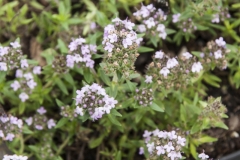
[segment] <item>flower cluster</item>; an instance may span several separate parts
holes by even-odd
[[[71,120],[72,121],[76,116],[77,118],[77,114],[75,113],[75,109],[71,108],[68,104],[67,106],[62,106],[61,109],[61,114],[60,112],[61,116],[62,116],[67,118]]]
[[[29,158],[27,156],[17,155],[4,155],[3,160],[26,160]]]
[[[1,125],[0,136],[3,140],[10,141],[11,141],[22,132],[22,127],[23,123],[21,119],[19,119],[16,117],[9,115],[11,116],[8,116],[4,114],[5,115],[0,116],[0,121]]]
[[[136,92],[137,96],[136,94],[135,99],[139,104],[139,105],[143,106],[147,106],[152,104],[153,98],[153,94],[152,89],[142,88],[144,89],[136,89]]]
[[[141,33],[146,33],[149,35],[155,35],[157,34],[159,38],[166,39],[167,34],[165,29],[165,25],[161,23],[167,19],[167,17],[161,9],[158,9],[158,10],[152,5],[154,4],[150,4],[146,6],[142,5],[141,9],[134,13],[133,14],[136,18],[138,20],[143,24],[141,24],[137,26],[137,31],[139,31]]]
[[[194,24],[194,23],[191,18],[189,18],[185,20],[181,19],[183,20],[180,19],[181,15],[180,13],[173,15],[173,18],[172,22],[177,24],[178,28],[179,28],[184,32],[191,33],[195,30],[197,30],[197,28]]]
[[[20,68],[24,69],[28,67],[28,65],[27,61],[23,56],[21,49],[21,44],[20,46],[19,42],[15,41],[10,43],[10,47],[4,47],[0,46],[0,71],[6,71],[11,70],[15,68]]]
[[[117,103],[117,100],[113,99],[115,98],[110,97],[106,94],[105,89],[98,85],[98,84],[95,83],[90,86],[88,85],[84,86],[81,90],[77,90],[76,93],[77,93],[76,100],[76,104],[77,106],[74,112],[81,116],[86,112],[88,112],[90,116],[93,120],[96,120],[102,118],[102,115],[107,114],[109,114],[111,109],[114,108]]]
[[[42,74],[41,73],[41,67],[39,66],[34,66],[31,71],[29,71],[30,67],[27,67],[29,68],[25,70],[17,69],[16,71],[16,75],[15,73],[16,80],[10,85],[12,89],[16,92],[19,90],[21,93],[20,92],[19,97],[23,103],[24,102],[28,99],[29,99],[29,94],[31,94],[33,90],[37,85],[37,84],[34,80],[34,75]]]
[[[76,39],[73,39],[71,43],[70,43],[68,47],[69,47],[70,52],[66,57],[66,63],[67,67],[72,68],[74,67],[74,64],[81,64],[81,68],[83,65],[89,68],[93,68],[94,66],[94,62],[91,58],[93,53],[94,55],[97,51],[97,46],[95,45],[89,44],[91,45],[83,44],[87,41],[86,40],[80,37]]]
[[[229,13],[228,8],[219,8],[219,12],[213,15],[212,19],[212,23],[220,23],[220,22],[225,20],[226,19],[231,17]]]
[[[161,50],[156,52],[153,58],[153,62],[149,64],[147,72],[147,75],[151,75],[153,80],[153,81],[157,82],[160,86],[164,86],[166,89],[173,88],[177,89],[181,87],[182,88],[186,87],[186,85],[190,83],[191,77],[196,76],[203,68],[203,67],[201,63],[196,61],[196,57],[195,57],[191,54],[188,52],[182,53],[179,57],[175,57],[171,58],[162,51]]]
[[[161,131],[157,129],[153,131],[147,131],[146,129],[143,135],[146,147],[151,159],[156,159],[159,157],[163,158],[165,160],[175,160],[177,157],[178,159],[182,158],[181,151],[182,147],[186,146],[185,145],[186,139],[182,137],[175,131],[168,132],[166,131]],[[144,149],[145,148],[141,147],[139,153],[139,154],[143,154],[144,153]]]
[[[134,72],[134,63],[138,55],[139,55],[137,51],[138,45],[140,44],[141,38],[137,38],[137,34],[132,30],[135,24],[130,22],[131,21],[125,20],[123,21],[118,18],[114,18],[116,19],[112,20],[113,24],[110,24],[105,27],[104,31],[104,35],[102,44],[104,49],[106,53],[105,58],[105,62],[106,66],[104,67],[103,68],[106,73],[109,74],[119,71],[121,72],[127,77],[132,73]]]
[[[52,129],[56,124],[54,120],[53,119],[49,119],[44,115],[47,111],[43,108],[45,107],[39,107],[41,108],[37,109],[37,113],[32,117],[27,118],[25,121],[28,126],[32,126],[35,128],[33,129],[41,130],[45,129],[47,127],[48,129]]]
[[[215,40],[216,41],[211,41],[207,43],[207,46],[203,49],[203,53],[200,54],[201,58],[200,60],[203,64],[204,62],[204,67],[209,68],[209,69],[213,67],[213,66],[217,66],[220,69],[226,69],[227,65],[227,60],[225,55],[230,51],[226,49],[226,43],[221,36],[220,38]]]
[[[220,96],[219,98],[208,97],[208,101],[206,103],[202,102],[203,108],[203,109],[200,115],[199,116],[199,120],[202,121],[202,119],[206,118],[210,120],[210,122],[209,120],[210,125],[214,126],[215,123],[223,121],[222,118],[225,117],[225,113],[227,112],[227,108],[222,104]]]

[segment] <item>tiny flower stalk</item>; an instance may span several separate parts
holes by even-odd
[[[120,73],[125,77],[129,79],[129,76],[134,73],[135,73],[135,70],[134,63],[139,54],[138,53],[137,49],[139,44],[141,40],[137,38],[137,34],[133,31],[133,28],[135,24],[130,22],[131,21],[125,20],[123,21],[118,18],[114,18],[116,19],[112,20],[113,24],[110,24],[105,27],[104,32],[103,42],[102,42],[105,53],[104,57],[104,61],[101,65],[106,74],[113,76],[115,72],[115,74]]]
[[[222,70],[227,68],[227,61],[226,54],[230,52],[226,47],[226,43],[222,37],[219,37],[221,38],[214,40],[216,41],[211,41],[207,43],[207,45],[203,50],[203,51],[200,55],[200,60],[204,65],[205,68],[209,70],[214,68],[216,67]]]
[[[229,117],[225,114],[227,111],[227,107],[222,104],[220,96],[219,98],[208,97],[208,101],[206,102],[201,102],[201,103],[203,107],[202,111],[198,118],[198,121],[204,121],[208,123],[207,127],[210,126],[214,127],[215,126],[221,127],[226,129],[226,127],[222,119],[222,118],[226,118]]]
[[[152,87],[155,89],[155,88],[167,90],[174,89],[182,89],[186,88],[187,85],[191,84],[191,78],[197,76],[203,68],[201,63],[196,61],[196,57],[195,57],[191,54],[188,52],[186,52],[181,55],[177,57],[171,57],[167,55],[162,51],[160,50],[161,51],[157,51],[153,57],[153,62],[148,65],[147,76],[148,79],[145,80],[145,82],[149,82],[153,81],[156,85]]]
[[[157,9],[152,5],[154,4],[150,4],[146,6],[142,5],[143,6],[139,10],[134,13],[133,14],[138,21],[140,21],[141,24],[137,25],[136,29],[137,29],[138,32],[147,34],[146,35],[146,37],[151,39],[153,37],[164,39],[166,39],[167,34],[166,31],[165,24],[164,26],[163,22],[166,21],[167,17],[161,9]]]
[[[78,115],[82,116],[85,114],[89,114],[91,118],[93,121],[96,120],[100,119],[105,114],[109,114],[112,108],[114,108],[118,101],[106,94],[106,92],[104,88],[103,88],[99,85],[95,83],[91,85],[92,86],[88,85],[84,86],[81,90],[78,90],[76,91],[77,95],[75,99],[76,100],[76,104],[75,113]]]
[[[169,132],[165,131],[161,131],[158,129],[157,129],[153,131],[147,131],[146,129],[143,135],[145,144],[145,146],[140,148],[139,153],[140,154],[144,154],[144,147],[148,148],[147,149],[147,154],[148,160],[156,160],[160,158],[162,158],[165,160],[171,160],[180,159],[184,157],[181,154],[183,148],[186,144],[186,139],[179,133],[175,131],[174,130]]]

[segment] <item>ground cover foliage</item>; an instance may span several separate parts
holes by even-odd
[[[172,160],[181,159],[203,159],[218,158],[223,155],[217,151],[213,151],[208,145],[213,144],[218,144],[218,135],[213,133],[229,129],[226,119],[230,113],[239,112],[236,103],[229,108],[226,96],[229,89],[223,88],[230,84],[232,90],[237,91],[240,85],[240,3],[235,0],[198,0],[194,1],[168,0],[102,0],[98,1],[80,0],[68,0],[14,1],[0,0],[0,92],[1,114],[0,119],[1,125],[0,132],[1,142],[7,145],[13,155],[5,155],[4,159],[44,159],[48,160],[105,159],[168,159]],[[239,137],[239,126],[237,123],[234,127],[230,125],[231,137],[234,141]],[[222,95],[217,88],[224,92]]]

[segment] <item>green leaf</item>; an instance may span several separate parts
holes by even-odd
[[[30,130],[29,129],[27,126],[23,126],[23,133],[26,134],[33,134],[34,132]]]
[[[93,76],[90,71],[86,71],[85,69],[84,73],[83,77],[84,75],[84,78],[89,85],[92,81],[93,83]]]
[[[104,135],[101,135],[99,138],[91,140],[89,143],[89,148],[92,148],[90,149],[95,148],[101,144],[104,138]]]
[[[58,120],[57,126],[56,124],[55,128],[59,128],[66,124],[68,121],[68,119],[66,118],[61,118],[59,122]]]
[[[109,86],[110,86],[111,82],[110,83],[110,78],[106,75],[102,69],[100,69],[99,68],[98,73],[103,81],[103,82]]]
[[[55,82],[62,92],[67,95],[69,94],[67,89],[65,85],[61,79],[57,78],[56,80],[55,78]]]
[[[37,146],[33,145],[28,145],[27,147],[32,151],[36,152],[34,153],[39,153],[39,148]]]
[[[164,111],[161,107],[156,104],[157,103],[152,102],[151,106],[149,107],[156,111],[160,112],[164,112]]]
[[[122,126],[120,122],[116,119],[116,117],[110,114],[107,115],[110,121],[114,124],[118,126]]]
[[[59,107],[65,106],[65,104],[63,102],[58,99],[56,99],[56,102]]]
[[[63,78],[70,84],[73,86],[75,86],[74,81],[71,74],[69,73],[65,73],[67,74],[64,74]]]
[[[201,124],[197,123],[195,123],[192,127],[190,133],[193,134],[200,131],[201,129]]]
[[[31,1],[29,2],[31,6],[37,9],[42,10],[44,9],[44,6],[43,6],[39,3],[35,1]]]
[[[64,41],[59,38],[58,37],[57,43],[58,41],[58,45],[57,45],[59,48],[61,53],[67,53],[68,51],[68,49],[65,44]]]
[[[140,77],[140,74],[136,73],[132,74],[128,77],[131,79]]]
[[[19,114],[23,114],[26,108],[26,106],[24,102],[21,102],[19,108]]]
[[[128,80],[126,81],[128,86],[131,92],[132,90],[132,93],[135,89],[136,85],[137,84],[132,82]]]
[[[155,50],[152,48],[141,46],[138,48],[138,51],[139,53],[152,52]]]
[[[216,127],[222,128],[228,130],[228,126],[227,126],[222,122],[215,122],[214,125]]]
[[[190,152],[195,159],[197,159],[197,157],[196,146],[192,143],[190,143]]]
[[[168,29],[167,27],[166,31],[167,35],[169,35],[175,33],[176,33],[176,31],[172,29]]]
[[[207,136],[204,136],[200,138],[199,138],[195,141],[199,144],[196,145],[200,145],[204,143],[214,142],[218,140],[217,138],[212,137],[205,135]]]
[[[116,160],[122,160],[121,151],[118,151],[115,157]]]
[[[118,116],[122,117],[122,116],[117,110],[113,108],[113,110],[112,108],[110,113],[116,116]]]

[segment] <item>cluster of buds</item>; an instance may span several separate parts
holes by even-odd
[[[137,26],[137,31],[139,31],[141,33],[145,33],[152,36],[153,34],[154,36],[156,35],[161,38],[164,39],[166,39],[167,34],[165,30],[165,25],[161,23],[167,19],[167,17],[161,9],[158,9],[158,10],[152,5],[154,4],[150,4],[146,6],[142,5],[141,9],[134,13],[133,14],[137,20],[143,23]]]
[[[187,33],[191,33],[196,30],[197,30],[197,28],[194,24],[194,23],[191,18],[189,18],[185,20],[179,20],[179,16],[180,18],[179,14],[176,14],[176,18],[175,16],[173,19],[173,22],[177,24],[178,28],[182,29],[182,31]],[[179,15],[178,19],[177,17],[177,15],[178,17]]]
[[[159,157],[165,160],[170,160],[181,159],[182,157],[181,153],[182,147],[186,146],[185,145],[186,139],[181,136],[175,131],[168,132],[166,131],[161,131],[157,129],[153,131],[147,131],[146,129],[143,135],[146,147],[147,147],[147,150],[150,156],[149,159],[155,160],[156,159]],[[143,154],[144,153],[144,149],[142,146],[139,151],[139,154]]]
[[[191,18],[190,18],[186,20],[184,20],[180,18],[181,16],[181,14],[179,13],[175,14],[173,14],[172,18],[172,22],[177,24],[177,26],[181,29],[182,29],[183,32],[191,33],[198,28],[194,25],[194,24]]]
[[[56,124],[54,120],[52,119],[48,119],[45,115],[46,111],[47,112],[44,108],[45,107],[39,107],[41,108],[37,109],[37,113],[32,117],[27,118],[25,121],[28,126],[33,126],[34,129],[41,130],[45,129],[47,127],[48,129],[52,129]]]
[[[75,113],[75,109],[71,108],[68,104],[67,106],[62,106],[61,109],[60,115],[69,119],[72,121],[76,116],[77,118],[77,114]]]
[[[4,155],[3,159],[1,160],[26,160],[29,158],[27,156],[17,155]]]
[[[201,57],[200,61],[205,64],[203,66],[209,69],[215,66],[216,66],[220,69],[226,69],[227,65],[227,60],[225,55],[230,51],[226,49],[226,43],[221,36],[220,38],[215,40],[216,41],[211,41],[207,43],[207,46],[203,49],[203,53],[201,53]]]
[[[164,86],[167,89],[173,88],[177,89],[186,87],[191,81],[191,78],[197,75],[203,68],[201,63],[196,61],[196,57],[195,57],[188,52],[182,53],[179,57],[175,57],[171,58],[163,52],[161,51],[157,51],[154,56],[153,58],[153,62],[149,64],[147,72],[147,75],[152,75],[145,78],[150,78],[151,79],[146,79],[145,82],[151,82],[153,78],[153,81],[157,82],[160,87]]]
[[[37,84],[34,80],[34,75],[38,75],[41,74],[41,68],[40,66],[36,66],[32,68],[29,72],[30,68],[29,66],[28,69],[24,70],[18,69],[16,71],[16,75],[15,73],[16,80],[10,85],[12,89],[16,92],[19,90],[21,93],[20,92],[19,97],[23,103],[24,102],[28,99],[29,99],[29,94],[31,94],[34,89],[37,85]]]
[[[208,97],[208,101],[206,102],[202,102],[201,104],[203,105],[203,109],[200,115],[199,116],[199,120],[203,121],[201,120],[205,118],[206,118],[210,120],[210,125],[214,126],[214,123],[220,122],[223,120],[221,119],[225,117],[225,114],[227,111],[226,107],[222,104],[221,99],[220,97],[215,99],[216,98],[210,97]]]
[[[53,61],[52,63],[52,67],[55,71],[55,72],[60,74],[65,73],[70,69],[67,67],[67,63],[66,58],[67,60],[66,56],[62,55],[58,55],[56,56],[55,56]]]
[[[111,109],[114,108],[117,103],[117,100],[113,99],[115,98],[110,97],[106,94],[105,89],[98,85],[98,84],[95,83],[90,86],[88,85],[84,86],[81,90],[77,90],[76,93],[77,93],[76,100],[76,104],[77,106],[75,110],[75,113],[81,116],[86,112],[88,112],[88,113],[93,120],[96,120],[102,118],[102,115],[107,114],[109,114]]]
[[[229,13],[228,8],[219,8],[219,9],[218,13],[214,14],[212,18],[212,23],[220,23],[220,22],[225,20],[226,19],[231,17],[231,15]]]
[[[19,136],[19,133],[20,135],[22,131],[22,127],[23,123],[21,119],[19,119],[16,117],[9,115],[8,117],[6,114],[2,114],[4,115],[0,116],[1,129],[0,130],[0,137],[4,140],[8,141],[12,141],[15,137]]]
[[[11,70],[15,68],[20,68],[24,69],[28,67],[28,65],[27,61],[23,56],[21,49],[21,44],[20,46],[19,42],[15,41],[10,43],[10,47],[4,47],[0,46],[0,71],[6,71]]]
[[[106,73],[109,74],[119,71],[122,72],[125,77],[129,77],[130,74],[134,72],[134,62],[135,62],[138,55],[137,49],[142,39],[141,38],[137,38],[137,34],[132,30],[135,24],[130,22],[131,21],[125,20],[123,21],[118,18],[116,18],[112,20],[113,24],[110,24],[105,27],[104,31],[104,35],[102,44],[105,51],[106,52],[104,62],[106,64],[103,68]]]
[[[97,46],[95,45],[89,44],[91,45],[84,44],[82,44],[86,42],[86,40],[80,37],[76,39],[73,39],[71,43],[70,43],[68,47],[69,47],[70,52],[66,57],[66,63],[67,67],[72,68],[74,67],[74,64],[79,64],[82,66],[80,67],[85,66],[89,68],[93,68],[94,66],[94,61],[91,59],[92,55],[96,53],[97,51]]]
[[[41,159],[54,159],[54,154],[50,144],[49,144],[47,140],[46,143],[42,144],[39,151],[39,155]]]
[[[144,106],[148,106],[152,104],[153,98],[153,94],[152,89],[142,88],[144,89],[136,89],[136,93],[135,100],[137,101],[139,105]]]

